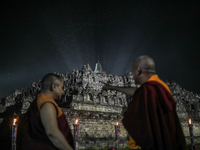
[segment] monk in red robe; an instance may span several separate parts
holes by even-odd
[[[74,143],[70,128],[63,112],[61,109],[54,100],[62,99],[61,98],[63,91],[64,85],[61,77],[54,74],[48,74],[43,78],[42,82],[42,86],[41,93],[37,95],[37,97],[31,104],[26,114],[27,120],[28,121],[26,127],[25,139],[23,144],[22,149],[29,150],[55,150],[60,149],[73,150],[74,146]]]
[[[106,83],[103,89],[112,89],[117,90],[123,92],[128,95],[133,95],[132,101],[130,103],[122,121],[123,124],[129,134],[129,142],[128,142],[130,149],[158,150],[186,150],[186,143],[184,135],[176,112],[176,105],[169,88],[166,83],[159,79],[158,75],[156,75],[155,68],[155,64],[152,58],[148,56],[142,56],[137,59],[133,65],[133,76],[136,84],[141,86],[137,89],[132,87],[130,88],[126,87],[126,88],[107,85]]]

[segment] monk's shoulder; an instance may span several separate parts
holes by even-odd
[[[39,111],[41,107],[44,103],[45,103],[49,102],[55,105],[55,101],[51,98],[47,96],[40,94],[42,95],[38,95],[37,100],[37,106]]]
[[[153,81],[148,81],[150,82],[144,82],[146,83],[142,84],[140,88],[143,90],[148,90],[146,89],[151,90],[152,90],[156,87],[154,86],[158,86],[161,85],[157,82]]]
[[[147,90],[146,91],[158,93],[169,95],[172,95],[170,90],[168,86],[166,87],[162,84],[156,81],[151,81],[147,82],[143,84],[143,88]]]

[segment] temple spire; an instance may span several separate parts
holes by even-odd
[[[105,73],[102,68],[101,63],[99,61],[99,54],[98,57],[98,62],[96,63],[94,73]]]

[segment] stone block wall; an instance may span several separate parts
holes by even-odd
[[[193,125],[193,129],[194,143],[199,143],[200,141],[200,123],[198,122],[194,122]],[[181,124],[186,140],[187,144],[190,144],[191,142],[189,130],[188,123],[186,122],[181,122]]]
[[[118,121],[120,126],[119,143],[119,148],[129,147],[128,146],[128,134],[121,121],[122,120],[122,116],[118,114],[114,113],[109,113],[109,116],[119,116],[113,119],[109,117],[104,116],[101,118],[91,118],[91,114],[88,113],[86,114],[82,111],[63,109],[63,111],[64,111],[72,132],[73,133],[74,132],[73,125],[75,121],[75,118],[79,120],[78,141],[79,147],[80,149],[95,148],[102,148],[115,147],[115,126]],[[193,125],[194,141],[195,143],[199,143],[200,139],[200,123],[198,122],[194,122]],[[185,122],[181,122],[181,124],[186,140],[187,144],[191,143],[188,124],[186,120]],[[96,116],[100,116],[101,112],[92,112],[96,114]],[[74,112],[75,116],[69,116],[70,112]],[[80,117],[79,113],[83,115]]]
[[[115,126],[118,121],[120,126],[119,143],[119,148],[129,147],[128,146],[128,135],[121,122],[120,121],[122,120],[110,120],[98,119],[94,119],[80,118],[79,121],[78,140],[78,145],[79,149],[98,148],[108,148],[115,147]],[[70,117],[66,117],[70,125],[71,130],[74,135],[73,123],[75,122],[75,119]]]

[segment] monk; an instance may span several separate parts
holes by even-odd
[[[73,150],[74,146],[74,143],[70,128],[64,114],[60,107],[59,107],[55,101],[56,100],[60,100],[63,93],[63,90],[64,86],[62,78],[60,76],[53,74],[47,74],[42,80],[42,84],[41,93],[37,95],[37,97],[31,104],[26,114],[28,120],[26,128],[25,140],[24,141],[22,149],[29,150],[55,150],[59,149],[66,150]]]
[[[133,65],[133,76],[135,83],[140,85],[139,89],[132,87],[120,87],[104,84],[103,89],[108,90],[109,89],[117,90],[124,93],[128,95],[133,95],[132,100],[129,104],[128,108],[122,120],[123,125],[129,134],[129,140],[128,144],[131,150],[132,149],[157,150],[186,150],[186,143],[185,139],[176,111],[176,104],[172,96],[172,94],[167,84],[160,80],[155,70],[155,64],[153,59],[148,56],[141,56],[137,58]]]

